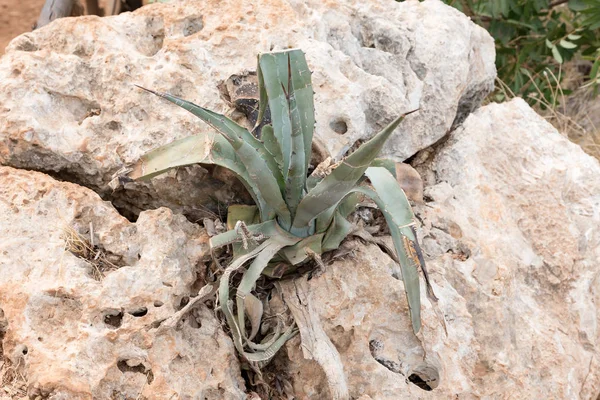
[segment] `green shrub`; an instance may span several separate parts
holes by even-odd
[[[565,76],[562,65],[566,62],[575,58],[589,61],[590,68],[584,70],[585,86],[593,86],[595,90],[600,82],[598,71],[600,64],[600,0],[446,0],[442,1],[458,9],[487,30],[495,40],[496,50],[496,64],[499,80],[496,91],[492,95],[492,101],[502,101],[513,95],[521,96],[533,105],[538,104],[543,108],[555,106],[559,101],[559,94],[569,94],[568,90],[561,85]]]

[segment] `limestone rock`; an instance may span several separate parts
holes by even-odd
[[[136,223],[129,222],[91,191],[70,183],[62,183],[40,173],[0,167],[0,348],[4,355],[0,376],[4,389],[21,385],[32,398],[83,399],[136,398],[159,399],[178,398],[243,399],[245,389],[233,345],[211,310],[201,304],[174,326],[169,325],[169,318],[194,296],[206,280],[207,236],[202,229],[164,208],[142,213]],[[84,243],[95,246],[98,258],[78,251]]]
[[[401,161],[438,140],[475,108],[492,88],[495,74],[493,40],[486,32],[456,10],[437,0],[397,2],[389,0],[358,1],[276,0],[258,4],[252,1],[225,2],[213,0],[172,2],[147,6],[133,13],[106,18],[88,17],[61,19],[12,41],[0,63],[0,164],[42,171],[90,187],[133,216],[141,210],[165,205],[196,220],[224,210],[226,204],[240,200],[241,187],[234,189],[215,178],[215,171],[196,166],[175,171],[145,184],[128,184],[125,190],[113,193],[107,185],[113,174],[151,149],[188,135],[209,131],[209,127],[186,112],[132,86],[138,84],[177,95],[223,113],[233,111],[222,98],[218,86],[232,76],[256,68],[256,53],[297,46],[304,50],[313,73],[313,83],[316,94],[317,144],[337,160],[356,144],[366,140],[401,113],[420,107],[420,112],[411,115],[386,148],[386,154]]]
[[[419,231],[442,314],[446,321],[448,337],[429,300],[423,296],[423,343],[412,334],[402,284],[394,263],[376,247],[354,244],[355,257],[349,256],[328,266],[325,273],[308,281],[308,300],[318,312],[322,326],[340,353],[351,397],[380,399],[499,398],[524,399],[597,399],[600,393],[600,331],[597,326],[600,319],[600,164],[544,121],[520,98],[509,103],[488,105],[473,113],[438,151],[428,166],[434,177],[425,191],[428,202],[415,210],[423,225]],[[311,398],[327,388],[326,376],[314,361],[305,360],[298,339],[287,344],[289,375],[297,377],[293,385],[299,396]]]

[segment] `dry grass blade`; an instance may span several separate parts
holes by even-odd
[[[19,363],[13,366],[10,360],[6,359],[0,365],[0,386],[3,392],[11,398],[22,398],[27,396],[27,378],[18,370],[22,359],[19,359]],[[3,398],[3,393],[0,393],[0,398]]]
[[[73,227],[67,225],[63,227],[63,238],[65,241],[65,251],[67,251],[79,258],[84,260],[92,266],[92,277],[96,280],[100,282],[107,272],[113,271],[119,268],[108,259],[105,252],[100,248],[92,243],[86,238],[77,232]],[[92,228],[90,228],[92,233],[93,236]]]

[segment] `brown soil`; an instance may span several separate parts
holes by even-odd
[[[0,0],[0,55],[4,54],[5,48],[13,38],[23,33],[31,31],[33,25],[37,19],[43,6],[44,0]]]

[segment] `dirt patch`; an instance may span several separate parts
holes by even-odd
[[[5,48],[13,38],[23,33],[31,31],[33,25],[36,21],[44,4],[44,0],[0,0],[0,55],[4,54]]]

